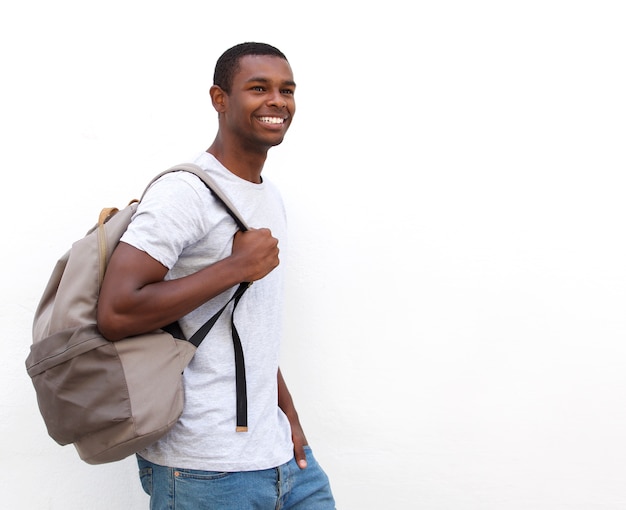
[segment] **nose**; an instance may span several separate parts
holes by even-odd
[[[268,106],[272,106],[280,108],[284,108],[287,106],[287,102],[280,90],[275,90],[271,95],[268,100]]]

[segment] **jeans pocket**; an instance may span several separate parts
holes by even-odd
[[[146,467],[139,470],[139,475],[141,484],[143,489],[145,493],[151,496],[152,494],[153,486],[152,467]]]
[[[212,471],[208,471],[188,469],[182,469],[176,468],[174,471],[174,476],[176,480],[197,480],[204,481],[219,480],[230,476],[232,474],[228,472]]]

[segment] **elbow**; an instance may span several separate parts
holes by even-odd
[[[112,342],[115,342],[121,340],[129,335],[122,328],[123,321],[112,312],[106,311],[99,303],[98,307],[96,320],[98,329],[104,338]]]
[[[102,328],[99,323],[98,326],[98,331],[99,329],[101,335],[107,340],[111,342],[116,342],[125,338],[123,335],[116,334],[115,331],[112,331],[105,328]]]

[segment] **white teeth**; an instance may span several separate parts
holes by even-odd
[[[261,122],[273,124],[280,124],[284,123],[284,119],[283,118],[275,117],[260,117],[259,119]]]

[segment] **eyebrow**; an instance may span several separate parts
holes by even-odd
[[[245,82],[249,83],[254,82],[268,83],[272,81],[267,78],[261,77],[252,77]],[[282,82],[281,86],[289,86],[296,87],[296,83],[292,80],[290,80]]]

